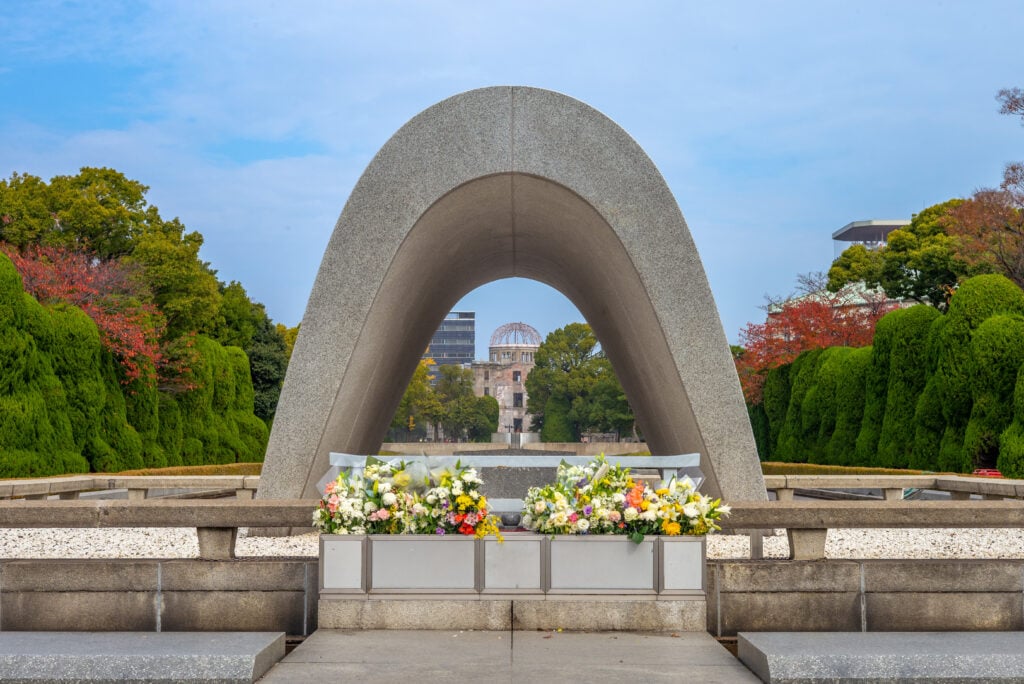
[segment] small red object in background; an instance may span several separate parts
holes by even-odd
[[[1003,476],[999,470],[995,469],[976,469],[973,471],[973,475],[985,477],[1002,478]]]

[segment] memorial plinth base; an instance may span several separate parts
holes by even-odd
[[[706,602],[702,596],[677,600],[637,600],[627,597],[603,596],[566,596],[536,600],[520,598],[492,599],[417,597],[355,599],[321,595],[318,606],[318,627],[322,629],[467,630],[553,630],[624,631],[680,631],[703,632],[707,629]]]

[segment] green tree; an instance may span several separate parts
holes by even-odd
[[[1002,275],[990,274],[967,279],[960,287],[950,303],[949,311],[939,325],[933,324],[931,331],[935,368],[918,403],[918,425],[921,442],[915,444],[915,459],[919,462],[926,457],[924,450],[934,448],[935,437],[941,431],[936,465],[941,469],[962,472],[974,468],[973,456],[965,451],[966,428],[973,409],[973,377],[976,371],[970,348],[972,336],[985,320],[997,314],[1024,314],[1024,292]],[[937,408],[941,413],[941,420],[935,413]]]
[[[889,358],[883,419],[873,462],[880,467],[907,468],[910,464],[916,426],[914,420],[916,405],[927,380],[927,340],[932,323],[941,316],[935,308],[923,305],[919,305],[894,311],[885,316],[887,344],[889,348]],[[872,462],[864,460],[858,444],[858,454],[860,462]],[[865,423],[868,410],[865,406]]]
[[[254,392],[255,415],[269,424],[272,420],[275,413],[288,363],[286,344],[276,327],[266,314],[261,304],[252,306],[256,316],[255,331],[249,343],[244,349],[247,356],[251,373],[251,382]]]
[[[838,465],[852,465],[856,463],[856,440],[861,430],[861,424],[864,411],[865,389],[865,377],[871,360],[872,348],[868,346],[849,350],[840,357],[836,379],[835,426],[827,447],[828,461]]]
[[[433,364],[433,359],[421,359],[418,363],[404,393],[391,423],[391,428],[398,431],[423,434],[427,423],[438,420],[442,413],[440,402],[431,384],[432,377],[429,370]]]
[[[1024,316],[997,315],[986,319],[973,333],[970,345],[972,371],[970,375],[973,406],[966,429],[964,444],[965,460],[981,467],[995,467],[998,459],[1000,436],[1012,421],[1014,391],[1019,370],[1024,363]]]
[[[1013,411],[1013,420],[1000,437],[1000,449],[997,467],[1004,476],[1011,478],[1024,478],[1024,364],[1018,371],[1014,392]]]
[[[535,365],[527,377],[525,383],[528,395],[527,411],[533,415],[533,425],[545,435],[545,423],[549,420],[548,409],[550,399],[556,399],[550,405],[558,414],[559,427],[555,431],[562,436],[571,435],[572,439],[562,439],[554,441],[574,441],[583,432],[591,429],[624,431],[632,428],[634,419],[620,384],[608,359],[598,347],[598,340],[588,324],[572,323],[550,333],[534,355]],[[560,424],[568,420],[568,431]]]
[[[817,429],[805,431],[802,411],[804,399],[813,386],[823,350],[815,349],[803,352],[791,365],[790,373],[791,383],[789,402],[784,423],[779,435],[778,448],[778,459],[789,462],[807,462],[809,456],[807,449],[810,433],[817,437]]]
[[[498,432],[498,427],[500,408],[496,399],[491,396],[483,396],[474,398],[474,406],[470,421],[467,427],[467,434],[470,440],[478,442],[489,442],[492,434]]]
[[[216,330],[221,303],[218,281],[206,264],[199,259],[199,250],[204,240],[198,232],[185,233],[185,227],[176,219],[146,228],[136,237],[134,250],[127,261],[141,265],[144,278],[153,294],[154,300],[166,319],[165,339],[174,339],[191,332],[212,333]]]
[[[474,380],[472,370],[454,365],[438,366],[438,375],[434,388],[434,392],[440,405],[440,423],[447,437],[460,440],[465,437],[468,429],[474,422],[477,409],[474,393]]]
[[[877,250],[867,250],[861,245],[854,245],[844,251],[829,270],[828,288],[835,293],[848,283],[863,281],[870,288],[881,287],[891,298],[912,299],[944,309],[948,298],[960,279],[984,271],[980,266],[972,267],[956,256],[956,240],[947,233],[951,211],[964,202],[960,199],[954,199],[929,207],[914,216],[908,226],[890,233],[886,245]]]
[[[86,249],[97,254],[102,259],[116,258],[132,252],[134,236],[151,222],[160,219],[156,208],[148,206],[145,197],[148,187],[112,169],[83,167],[78,174],[71,176],[56,176],[47,184],[35,176],[14,174],[8,181],[0,181],[0,238],[20,248],[30,245],[59,245],[75,249]]]
[[[281,323],[277,323],[275,327],[284,340],[286,345],[286,357],[290,360],[294,346],[300,327],[300,325],[295,326],[290,328]]]
[[[766,377],[763,393],[764,399],[763,403],[769,427],[769,431],[766,451],[760,454],[762,460],[769,460],[777,457],[779,440],[786,417],[790,400],[790,394],[791,386],[790,381],[791,363],[770,369]]]
[[[219,289],[221,294],[219,312],[213,337],[223,345],[239,347],[245,349],[250,345],[257,330],[266,316],[262,310],[262,305],[258,305],[251,301],[242,285],[235,280],[226,285],[221,284]]]

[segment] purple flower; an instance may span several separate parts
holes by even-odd
[[[590,505],[586,505],[583,510],[584,514],[589,517],[592,513],[594,508]]]
[[[443,528],[439,527],[435,529],[435,533],[440,536],[441,536],[445,535],[445,531]]]

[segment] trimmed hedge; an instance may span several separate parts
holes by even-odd
[[[835,465],[853,465],[856,459],[856,439],[860,431],[864,408],[866,374],[871,361],[872,347],[864,347],[850,350],[841,357],[837,378],[836,407],[836,419],[835,428],[828,445],[828,461]]]
[[[784,422],[780,431],[776,458],[786,462],[806,462],[808,457],[808,444],[812,442],[810,426],[806,432],[802,415],[804,399],[813,386],[823,350],[815,349],[801,353],[791,365],[789,405]],[[818,434],[814,431],[815,439]]]
[[[154,382],[136,381],[126,387],[120,383],[116,359],[102,347],[97,327],[83,311],[65,304],[44,307],[24,291],[19,274],[9,259],[0,253],[0,477],[46,476],[74,472],[111,472],[187,464],[257,462],[263,459],[268,433],[267,425],[254,414],[254,395],[248,359],[242,349],[224,347],[206,338],[198,337],[196,361],[187,381],[198,386],[175,397],[158,391]]]
[[[927,372],[926,349],[929,331],[934,321],[942,316],[938,310],[928,305],[917,305],[912,307],[891,312],[882,319],[886,324],[889,338],[890,352],[886,400],[876,454],[869,462],[881,468],[905,468],[909,466],[914,443],[915,425],[914,420],[915,408],[925,385]]]
[[[1024,386],[1019,374],[1024,363],[1024,291],[1001,275],[983,275],[962,282],[944,317],[934,308],[921,305],[889,313],[876,326],[875,346],[858,349],[836,348],[804,352],[793,363],[770,371],[765,380],[763,405],[748,409],[761,460],[967,472],[976,467],[997,465],[1008,474],[1024,474]]]
[[[996,467],[1000,446],[1000,437],[1014,418],[1013,404],[1014,392],[1018,372],[1024,362],[1024,317],[1000,315],[987,318],[974,332],[971,344],[973,408],[965,433],[964,454],[970,465],[980,467]]]
[[[762,460],[767,460],[776,457],[779,439],[788,409],[790,397],[790,364],[770,369],[767,375],[763,391],[763,405],[768,426],[768,437],[765,450],[759,452]]]

